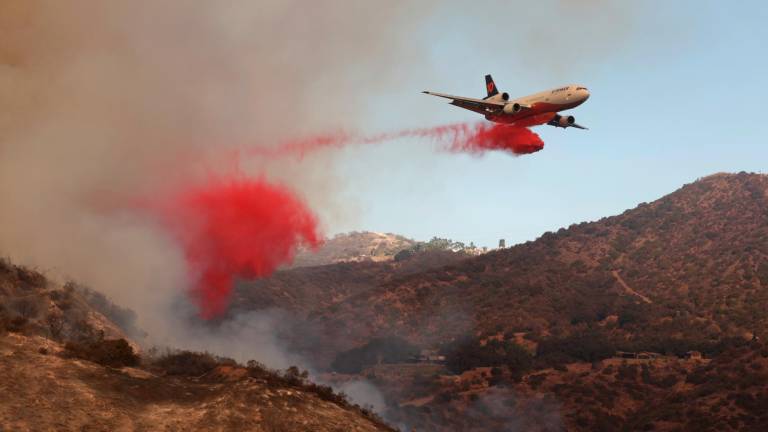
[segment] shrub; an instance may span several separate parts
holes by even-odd
[[[490,340],[483,346],[476,337],[469,336],[458,340],[443,349],[446,356],[446,366],[452,372],[457,374],[476,367],[490,367],[508,366],[513,376],[516,380],[532,367],[532,359],[526,350],[512,341],[506,341]]]
[[[291,366],[287,368],[283,375],[283,379],[290,385],[295,386],[299,386],[303,385],[308,378],[308,371],[302,371],[296,366]]]
[[[463,267],[464,270],[469,273],[481,273],[485,271],[487,266],[483,263],[478,262],[474,261],[468,261]]]
[[[181,352],[170,353],[163,356],[155,361],[154,364],[162,369],[169,375],[194,376],[200,376],[209,372],[218,366],[221,362],[221,360],[206,352],[179,351]]]
[[[49,293],[49,297],[60,310],[65,311],[69,310],[72,306],[72,295],[71,291],[63,289],[61,290],[54,290]]]
[[[105,340],[104,339],[88,342],[68,342],[65,346],[65,352],[70,356],[90,361],[106,366],[114,367],[135,366],[139,364],[139,357],[130,345],[124,338],[119,339]]]
[[[103,339],[103,331],[100,331],[93,327],[87,319],[77,319],[68,326],[68,338],[74,339],[75,341],[84,343],[91,342],[95,340]]]
[[[401,262],[409,259],[413,257],[416,253],[414,250],[410,249],[405,249],[398,252],[398,253],[394,255],[394,261],[399,262]]]
[[[707,382],[708,376],[705,370],[701,368],[697,369],[686,377],[686,383],[694,384],[698,385]]]
[[[768,263],[763,262],[759,266],[756,273],[757,276],[763,286],[768,286]]]
[[[12,319],[8,320],[5,324],[6,330],[13,332],[21,332],[27,326],[28,322],[27,318],[21,316],[17,316]]]
[[[115,304],[103,294],[70,281],[66,286],[69,286],[71,290],[77,290],[89,305],[108,318],[119,327],[130,335],[138,335],[140,333],[136,326],[137,315],[132,309],[121,307]]]
[[[15,300],[12,304],[12,309],[21,317],[27,319],[31,319],[35,318],[39,314],[40,308],[40,303],[34,299],[26,297]]]
[[[644,304],[631,303],[626,305],[623,309],[619,311],[619,316],[618,325],[623,328],[628,325],[643,325],[647,323],[650,315],[650,310],[648,306]]]
[[[397,363],[406,362],[418,353],[418,348],[403,339],[396,337],[385,337],[373,339],[363,346],[347,351],[339,353],[331,365],[332,369],[338,372],[345,373],[358,373],[365,367],[381,363]]]
[[[28,288],[33,287],[42,287],[46,286],[47,282],[45,276],[41,273],[35,270],[20,266],[15,266],[17,279],[24,285]]]
[[[527,381],[530,387],[535,390],[536,389],[546,380],[546,374],[537,374],[535,375],[530,375],[527,379]]]
[[[539,343],[537,350],[537,361],[544,366],[549,366],[554,367],[569,362],[583,361],[584,362],[593,362],[611,357],[615,352],[615,345],[611,339],[606,334],[596,331],[588,331],[586,332],[572,335],[560,338],[551,338],[543,340]]]
[[[653,381],[652,383],[658,387],[665,388],[669,388],[675,385],[678,381],[678,377],[674,375],[668,375],[663,378],[662,379]]]
[[[349,402],[346,395],[341,392],[336,394],[330,386],[320,385],[313,383],[308,383],[303,388],[308,391],[315,394],[323,400],[334,403],[341,406],[345,407],[349,406]]]
[[[633,364],[623,365],[619,366],[617,375],[617,379],[622,380],[626,380],[631,381],[635,380],[637,375],[638,369],[637,365]]]
[[[10,320],[5,310],[4,306],[0,303],[0,334],[4,333],[8,328],[9,322]],[[2,264],[2,260],[0,257],[0,265]]]
[[[13,271],[14,267],[13,265],[7,257],[0,257],[0,274],[9,274]]]
[[[46,316],[46,324],[48,328],[49,332],[51,336],[54,340],[58,340],[62,333],[64,326],[64,320],[61,314],[57,313],[51,313]]]

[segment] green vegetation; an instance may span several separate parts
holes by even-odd
[[[153,365],[162,369],[169,375],[192,376],[201,376],[211,371],[220,365],[235,365],[234,360],[218,357],[206,352],[179,351],[166,354],[154,361]]]
[[[105,339],[88,342],[67,342],[65,346],[65,353],[69,356],[86,360],[105,366],[115,367],[132,366],[137,366],[140,359],[128,342],[122,339]]]
[[[400,363],[408,361],[418,354],[420,349],[401,338],[395,337],[384,337],[373,339],[363,346],[339,353],[336,357],[331,366],[334,371],[345,373],[360,373],[365,367],[377,364],[390,363]]]
[[[606,333],[592,330],[563,337],[554,337],[541,340],[538,345],[536,362],[539,367],[553,367],[567,363],[578,362],[592,362],[612,357],[615,353],[616,349],[616,345]]]
[[[426,242],[419,242],[409,248],[402,250],[395,255],[395,260],[403,260],[419,252],[438,251],[467,252],[475,251],[477,247],[472,241],[468,245],[463,242],[457,241],[451,239],[436,237],[436,236]]]
[[[532,367],[532,356],[523,348],[510,340],[500,341],[493,339],[482,343],[478,338],[470,336],[459,339],[444,347],[442,351],[446,356],[446,366],[452,372],[458,374],[470,369],[478,367],[492,367],[507,366],[514,376],[520,376]]]

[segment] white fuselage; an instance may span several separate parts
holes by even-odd
[[[586,87],[579,85],[569,85],[545,91],[520,98],[506,101],[508,105],[518,104],[522,108],[514,112],[502,112],[485,115],[487,119],[495,122],[504,123],[511,123],[526,122],[526,119],[530,119],[534,123],[545,122],[551,120],[546,117],[553,117],[560,111],[571,109],[583,103],[589,98],[590,94]],[[502,101],[502,94],[492,96],[491,100],[495,100]]]

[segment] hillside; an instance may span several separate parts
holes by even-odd
[[[50,281],[40,272],[21,266],[17,266],[4,259],[0,259],[0,329],[10,328],[22,333],[42,336],[62,341],[100,337],[116,339],[121,338],[141,337],[144,333],[135,326],[136,315],[133,311],[119,307],[108,300],[104,295],[73,282],[68,282],[62,285]]]
[[[666,357],[653,360],[608,359],[592,363],[574,363],[562,368],[536,370],[517,382],[505,376],[495,376],[491,368],[480,368],[463,374],[459,377],[442,376],[427,387],[417,382],[400,382],[401,388],[411,389],[413,393],[392,415],[395,420],[406,423],[417,430],[446,431],[526,430],[533,431],[583,430],[588,431],[644,430],[665,431],[763,431],[768,427],[768,348],[758,343],[728,351],[712,360],[681,359]],[[380,366],[366,372],[385,386],[387,377]]]
[[[209,324],[214,326],[239,313],[254,310],[281,310],[275,336],[326,374],[323,379],[339,383],[363,377],[377,386],[388,403],[387,418],[409,429],[430,431],[539,430],[662,430],[764,430],[768,423],[768,350],[761,341],[768,333],[768,176],[742,173],[707,176],[655,201],[595,222],[578,224],[513,247],[476,256],[444,250],[418,250],[389,260],[343,260],[331,264],[284,269],[267,279],[239,282],[228,316]],[[153,423],[170,428],[252,428],[258,430],[313,429],[389,430],[374,415],[305,380],[300,371],[272,372],[256,364],[243,366],[226,359],[171,356],[159,359],[143,354],[139,366],[107,368],[82,359],[92,343],[139,334],[131,313],[76,283],[57,287],[38,273],[3,261],[0,267],[0,321],[10,333],[0,336],[0,365],[8,372],[0,380],[0,391],[20,394],[9,404],[0,404],[0,419],[14,429],[146,427]],[[74,413],[64,419],[33,415],[27,408],[45,413],[63,411]],[[38,396],[44,387],[53,389],[52,405],[41,404]],[[444,360],[418,360],[421,349],[444,356]],[[63,346],[66,340],[80,341],[80,349]],[[112,414],[102,417],[85,415],[98,409]]]
[[[331,238],[327,239],[319,249],[314,251],[305,249],[300,250],[291,266],[292,268],[314,266],[345,262],[370,261],[384,261],[391,260],[401,250],[408,249],[416,245],[416,241],[395,234],[370,232],[353,232],[342,234],[338,234]]]
[[[420,430],[454,431],[514,428],[526,430],[760,430],[765,424],[767,351],[757,339],[768,335],[768,193],[768,176],[740,173],[707,176],[653,202],[640,205],[621,214],[547,233],[535,241],[425,269],[397,273],[386,263],[370,263],[361,274],[357,268],[330,266],[303,269],[305,281],[293,269],[250,286],[262,290],[260,304],[268,304],[279,286],[292,293],[294,281],[314,300],[300,306],[290,302],[272,303],[299,312],[307,321],[286,333],[286,339],[296,340],[295,347],[314,359],[319,367],[332,368],[339,356],[369,364],[359,373],[379,385],[389,401],[388,417]],[[393,354],[374,348],[393,335],[418,348],[432,348],[448,356],[446,366],[426,363],[378,364]],[[367,277],[357,288],[335,295],[349,281],[367,272],[388,277]],[[647,360],[617,358],[617,352],[651,353]],[[703,361],[683,358],[691,350],[703,353]]]
[[[312,267],[305,267],[278,271],[269,278],[252,281],[241,281],[234,291],[230,308],[226,316],[219,321],[208,323],[213,326],[244,311],[269,310],[281,319],[276,320],[274,327],[280,338],[286,341],[292,350],[303,354],[310,359],[315,367],[325,368],[341,350],[351,347],[345,339],[333,340],[333,335],[315,324],[314,320],[321,311],[333,312],[335,306],[350,298],[364,293],[405,275],[421,272],[427,269],[438,268],[467,259],[467,254],[442,250],[430,250],[416,253],[404,259],[375,262],[368,261],[339,263]]]
[[[429,250],[414,253],[405,259],[378,261],[360,261],[340,262],[332,264],[283,270],[277,272],[269,278],[240,282],[235,289],[229,314],[235,314],[239,311],[279,308],[303,317],[324,307],[330,307],[351,297],[360,294],[403,276],[441,267],[469,258],[465,253],[442,250]]]
[[[555,336],[566,336],[593,326],[610,327],[613,335],[629,340],[668,338],[700,344],[727,336],[751,337],[752,333],[764,334],[768,329],[768,186],[768,176],[742,173],[737,175],[717,174],[700,180],[654,202],[596,222],[579,224],[544,235],[535,241],[468,259],[448,266],[396,278],[312,314],[333,338],[359,344],[376,335],[399,334],[420,345],[436,345],[469,332],[487,335],[524,332],[533,340]]]
[[[0,260],[0,369],[4,370],[0,378],[0,429],[24,431],[53,430],[241,430],[272,431],[301,430],[332,431],[344,430],[365,431],[393,431],[369,411],[352,404],[328,387],[309,382],[305,373],[293,367],[281,372],[270,370],[255,361],[241,366],[231,360],[202,353],[178,352],[137,354],[138,346],[127,340],[128,335],[142,334],[134,325],[135,314],[112,303],[101,294],[71,282],[61,286],[49,280],[39,272]]]
[[[249,377],[246,368],[222,366],[200,377],[175,376],[151,370],[131,368],[109,368],[86,361],[67,358],[56,343],[44,338],[11,334],[0,337],[0,367],[4,372],[0,380],[0,391],[4,396],[0,406],[0,429],[21,431],[58,430],[233,430],[282,431],[295,430],[336,431],[340,430],[363,431],[387,431],[392,429],[368,419],[355,410],[324,399],[319,395],[282,382]]]

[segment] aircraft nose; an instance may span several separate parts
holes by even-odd
[[[590,93],[587,89],[583,89],[582,92],[582,96],[585,101],[590,97]]]

